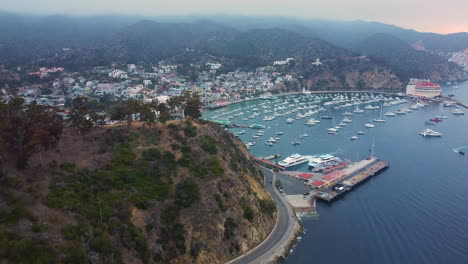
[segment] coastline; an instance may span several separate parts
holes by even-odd
[[[333,90],[329,91],[307,91],[311,94],[318,94],[339,93],[367,93],[384,94],[388,95],[401,96],[396,92],[383,91],[361,90]],[[235,104],[244,102],[248,101],[252,101],[262,99],[260,96],[256,97],[247,99],[242,99],[231,101],[227,104],[225,106],[219,107],[222,108],[227,107]],[[272,94],[272,96],[278,97],[301,94],[304,92],[302,91],[296,91],[294,92],[288,92],[284,93]],[[205,107],[204,106],[203,110],[210,110]]]
[[[225,263],[228,264],[240,264],[259,263],[264,264],[277,263],[277,261],[285,258],[289,254],[290,250],[295,243],[298,235],[302,232],[302,228],[293,209],[273,184],[276,179],[276,173],[261,166],[262,171],[265,173],[265,178],[272,178],[266,181],[267,185],[266,186],[276,203],[277,207],[277,220],[274,227],[265,240],[247,252]],[[272,184],[267,183],[272,181]]]

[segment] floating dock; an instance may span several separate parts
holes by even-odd
[[[348,191],[352,190],[355,187],[364,181],[377,174],[389,166],[388,162],[379,160],[376,158],[370,158],[357,163],[356,163],[354,167],[347,168],[330,183],[319,191],[316,195],[317,198],[329,202],[335,199]]]

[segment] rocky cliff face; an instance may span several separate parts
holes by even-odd
[[[8,175],[1,179],[0,204],[0,257],[9,262],[25,262],[48,263],[73,261],[83,263],[223,263],[247,251],[265,239],[273,228],[276,217],[275,204],[262,185],[263,177],[240,141],[216,125],[208,123],[173,121],[167,125],[161,125],[151,128],[136,124],[131,127],[119,126],[100,128],[83,137],[67,130],[57,146],[32,158],[27,169],[23,171],[8,169]],[[43,169],[41,159],[46,165]]]
[[[394,73],[387,68],[378,65],[365,58],[351,58],[347,59],[343,59],[324,61],[322,65],[318,66],[312,65],[308,63],[298,63],[293,70],[294,74],[304,77],[295,83],[287,84],[281,88],[287,90],[299,90],[305,87],[310,90],[324,91],[329,90],[364,90],[387,91],[400,91],[404,87],[402,83]]]
[[[468,71],[468,49],[463,50],[465,51],[454,52],[450,54],[450,56],[449,61],[454,63],[458,65],[463,68],[467,73]]]

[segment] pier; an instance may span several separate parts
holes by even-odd
[[[329,202],[335,199],[346,192],[351,190],[358,185],[371,177],[377,175],[381,171],[389,166],[388,162],[379,160],[375,158],[371,158],[365,161],[370,161],[365,166],[361,167],[357,166],[354,168],[349,168],[351,169],[347,174],[346,172],[334,179],[333,183],[322,189],[316,194],[316,198]]]
[[[454,103],[453,104],[463,107],[467,109],[468,109],[468,104],[461,102],[452,98],[447,97],[443,96],[441,98],[446,101],[450,101]]]
[[[314,212],[313,203],[316,200],[322,200],[330,202],[347,192],[358,186],[359,184],[376,175],[389,166],[388,162],[380,160],[373,156],[351,164],[345,163],[346,165],[342,167],[340,166],[332,170],[325,170],[321,172],[311,172],[289,171],[283,170],[278,172],[277,174],[287,177],[291,177],[295,178],[311,188],[306,195],[301,194],[287,195],[288,202],[296,209],[300,211],[304,211],[312,209]]]

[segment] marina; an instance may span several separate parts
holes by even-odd
[[[466,137],[468,116],[451,114],[456,106],[444,107],[442,102],[405,98],[390,94],[350,93],[335,94],[319,93],[321,94],[279,96],[274,99],[244,102],[205,113],[204,118],[210,121],[212,116],[219,116],[214,120],[228,120],[236,124],[244,125],[261,124],[265,128],[253,129],[238,127],[224,127],[232,133],[246,129],[246,134],[240,135],[239,139],[246,143],[252,140],[257,143],[248,150],[253,155],[269,162],[282,186],[282,194],[295,209],[306,233],[294,248],[294,252],[286,258],[286,264],[309,263],[311,254],[318,263],[342,263],[348,261],[345,256],[359,252],[359,257],[354,260],[365,263],[417,263],[426,256],[431,256],[433,246],[452,252],[427,263],[436,263],[448,258],[457,263],[463,256],[451,250],[463,251],[461,234],[466,235],[464,229],[447,230],[436,234],[427,230],[445,230],[446,226],[440,223],[448,222],[455,226],[463,226],[468,218],[468,212],[462,203],[454,201],[453,195],[464,201],[468,198],[466,191],[468,184],[466,176],[468,143]],[[285,169],[272,166],[294,153],[310,156],[332,155],[349,164],[326,172],[310,170],[308,162]],[[375,137],[375,155],[379,158],[375,163],[364,166],[365,170],[349,174],[348,166],[368,160]],[[454,92],[458,101],[468,101],[468,94],[464,97],[468,83],[464,83],[457,91],[447,90],[446,94]],[[427,128],[444,134],[441,138],[433,138],[418,135]],[[317,243],[317,240],[328,240],[343,249],[343,254],[334,254],[328,243]],[[371,258],[363,248],[375,247],[375,241],[381,241]],[[270,137],[281,137],[273,146],[264,145]],[[382,258],[388,251],[394,256],[406,255],[404,259],[392,258]],[[322,189],[309,185],[316,181],[326,182]],[[400,236],[408,237],[408,241],[397,240],[395,229]],[[372,122],[373,118],[379,120],[383,109],[384,122]],[[353,121],[343,126],[339,124],[346,118]],[[380,109],[366,109],[366,105],[380,106]],[[388,167],[379,169],[379,162],[387,163]],[[263,121],[265,115],[275,117],[269,121]],[[286,123],[287,117],[296,120],[291,124]],[[245,113],[232,119],[227,118],[241,112]],[[356,105],[364,112],[355,114]],[[320,120],[314,126],[308,119]],[[263,133],[257,138],[253,138],[260,129]],[[364,124],[373,124],[374,128],[365,128]],[[330,128],[336,130],[335,134],[328,134]],[[417,242],[418,253],[412,250]],[[316,212],[310,217],[304,212]],[[359,140],[349,140],[354,136],[358,136]],[[332,119],[320,119],[329,115]],[[403,247],[393,247],[399,243]],[[436,219],[427,216],[437,215]],[[307,137],[300,137],[305,132]]]

